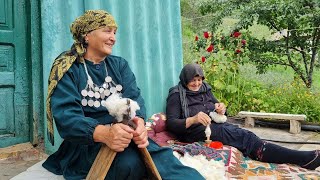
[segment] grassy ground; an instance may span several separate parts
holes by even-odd
[[[313,85],[312,89],[315,91],[320,93],[320,68],[316,68],[314,72],[313,79]]]
[[[294,78],[294,72],[291,68],[287,68],[279,67],[281,66],[271,68],[264,74],[256,74],[256,69],[254,65],[246,64],[240,67],[241,76],[249,80],[252,80],[260,82],[266,86],[280,86],[286,82],[292,82]],[[312,91],[320,93],[320,68],[316,68],[314,69],[313,80]]]
[[[272,38],[272,35],[270,30],[265,26],[259,25],[255,23],[249,28],[249,32],[250,30],[254,36],[255,37],[259,39],[265,38],[267,39]],[[223,22],[220,29],[223,33],[229,33],[234,29],[233,27],[239,20],[231,18],[224,18]]]

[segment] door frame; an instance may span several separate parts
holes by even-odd
[[[27,60],[30,64],[30,87],[31,91],[30,96],[30,120],[29,124],[30,132],[30,142],[35,146],[42,142],[43,142],[44,132],[44,109],[43,105],[44,100],[43,85],[42,47],[41,30],[41,6],[40,1],[35,1],[23,0],[26,4],[27,25],[27,48],[28,46],[27,55],[28,59]]]

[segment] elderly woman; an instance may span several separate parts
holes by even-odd
[[[53,120],[54,118],[59,133],[64,140],[57,151],[49,157],[43,164],[46,169],[56,174],[63,175],[65,179],[84,179],[94,161],[102,143],[106,144],[111,149],[118,152],[111,166],[105,179],[142,179],[146,177],[146,167],[140,156],[138,149],[147,147],[163,179],[204,179],[196,170],[182,165],[169,148],[161,148],[148,138],[146,129],[144,125],[145,113],[144,101],[137,86],[134,74],[130,69],[127,61],[123,58],[111,55],[116,39],[117,24],[112,16],[108,12],[101,10],[88,10],[71,24],[71,32],[75,41],[70,50],[63,53],[54,61],[49,78],[47,105],[48,133],[51,143],[53,143]],[[108,96],[115,93],[121,93],[123,97],[135,100],[141,107],[133,121],[137,126],[136,130],[132,130],[129,126],[119,123],[109,126],[115,120],[103,106]]]
[[[295,164],[305,168],[314,170],[316,168],[320,165],[320,151],[298,151],[289,149],[270,143],[261,140],[261,139],[251,132],[228,123],[214,123],[208,115],[211,111],[215,111],[219,114],[223,115],[226,111],[226,107],[223,103],[219,103],[212,93],[211,88],[204,80],[205,79],[202,68],[197,64],[187,64],[181,71],[179,84],[169,90],[169,94],[167,100],[166,112],[167,118],[167,129],[180,138],[180,140],[187,142],[204,141],[205,139],[205,130],[207,125],[209,125],[212,133],[211,132],[210,140],[219,141],[227,145],[235,147],[241,151],[244,155],[260,161],[274,163],[286,163]]]

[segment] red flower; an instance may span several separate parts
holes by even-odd
[[[201,59],[203,63],[204,61],[205,63],[206,59],[203,55]]]
[[[238,38],[241,34],[241,33],[237,31],[233,33],[233,37],[235,38]]]
[[[209,38],[209,33],[208,32],[204,32],[204,34],[203,34],[206,39]]]
[[[215,47],[211,44],[207,49],[207,52],[212,52],[214,48]]]
[[[246,45],[246,40],[242,39],[244,40],[241,40],[242,45]]]
[[[240,49],[236,49],[235,53],[238,54],[242,52]]]
[[[195,41],[198,41],[199,38],[197,37],[199,36],[195,36]]]

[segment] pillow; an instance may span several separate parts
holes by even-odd
[[[148,131],[148,136],[153,140],[159,145],[161,146],[165,146],[169,145],[168,141],[173,140],[177,139],[176,138],[175,136],[167,131],[166,130],[166,117],[164,113],[156,113],[151,116],[146,123],[146,127]]]
[[[159,133],[165,131],[166,131],[166,117],[164,113],[158,113],[154,114],[148,119],[152,121],[151,126],[152,130],[153,129],[155,133]]]

